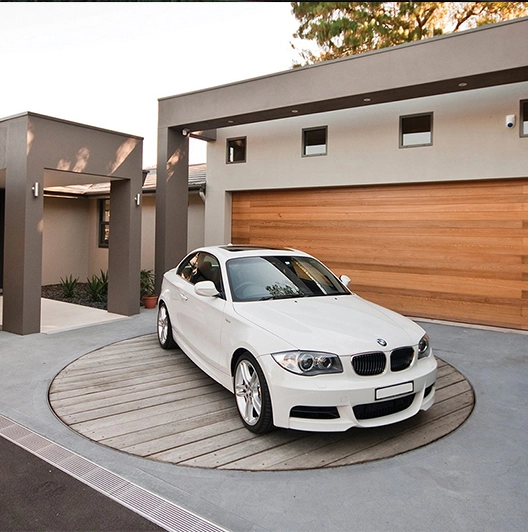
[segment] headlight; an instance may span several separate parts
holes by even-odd
[[[420,359],[428,357],[431,353],[431,348],[428,335],[427,334],[423,336],[418,344],[418,359]]]
[[[293,351],[289,352],[277,353],[272,355],[275,361],[286,370],[299,375],[313,375],[333,373],[343,373],[342,365],[338,356],[334,354],[304,351]]]

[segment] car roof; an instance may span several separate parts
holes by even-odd
[[[195,252],[201,251],[213,254],[219,258],[221,257],[225,260],[238,257],[272,256],[283,256],[296,255],[309,256],[308,254],[294,249],[276,248],[260,246],[240,245],[230,245],[214,246],[209,246],[197,249]]]

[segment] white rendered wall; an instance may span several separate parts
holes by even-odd
[[[519,116],[520,100],[528,99],[528,82],[516,84],[353,109],[240,126],[218,130],[216,142],[209,143],[207,157],[207,192],[205,244],[222,244],[230,241],[230,192],[240,190],[418,182],[523,177],[528,176],[528,139],[519,136]],[[412,114],[433,112],[433,146],[399,148],[399,117]],[[328,152],[326,156],[301,157],[301,129],[328,125]],[[247,162],[227,165],[225,161],[226,138],[247,136]],[[513,130],[505,127],[505,116],[517,114],[517,125]]]

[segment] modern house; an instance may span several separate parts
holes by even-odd
[[[110,286],[118,285],[127,267],[123,264],[127,259],[134,277],[138,277],[140,269],[154,269],[156,167],[141,170],[142,139],[32,113],[25,114],[0,120],[0,287],[3,293],[3,330],[23,333],[38,332],[41,285],[55,284],[70,275],[82,281],[101,271],[109,271],[111,260],[120,265],[110,279]],[[193,248],[203,244],[204,232],[205,164],[189,166],[188,195],[189,231],[186,242]],[[126,315],[139,312],[139,279],[134,279],[133,288],[115,293],[110,307]],[[119,211],[119,195],[115,201],[115,190],[129,173],[134,173],[134,188],[126,192],[125,207],[134,206],[128,214]],[[127,240],[120,235],[111,246],[109,235],[124,233],[134,232],[130,244],[123,245]],[[43,142],[32,169],[27,169],[24,159],[30,160],[39,144]],[[120,175],[120,169],[131,158],[131,166]],[[18,163],[14,153],[17,148],[20,153]]]
[[[139,313],[139,278],[141,247],[141,192],[143,181],[142,158],[142,138],[70,122],[32,113],[25,113],[0,120],[0,181],[2,212],[0,233],[4,236],[0,250],[3,266],[3,330],[20,334],[27,334],[40,331],[40,302],[46,247],[52,256],[59,249],[61,254],[54,257],[53,268],[63,267],[63,257],[77,254],[76,239],[82,238],[69,210],[61,207],[60,225],[62,230],[50,240],[48,231],[54,229],[52,222],[45,228],[44,217],[44,191],[58,186],[109,183],[112,218],[110,226],[112,241],[108,251],[108,310],[125,316]],[[82,251],[82,260],[88,260],[89,251]]]
[[[315,254],[337,273],[350,276],[353,289],[360,295],[408,315],[528,330],[528,46],[528,18],[512,21],[221,86],[160,99],[156,199],[153,194],[153,171],[142,171],[142,138],[29,113],[0,120],[0,252],[3,256],[3,329],[20,335],[40,331],[40,288],[70,274],[80,278],[109,269],[109,311],[125,315],[138,313],[139,269],[155,267],[158,284],[163,274],[197,245],[239,243],[299,248]],[[204,167],[188,167],[189,137],[207,140],[207,191],[204,195]]]
[[[408,315],[528,330],[528,53],[528,18],[512,21],[230,84],[160,99],[159,106],[158,179],[156,235],[156,271],[158,275],[181,260],[188,249],[184,231],[173,237],[187,222],[188,136],[208,140],[205,244],[240,243],[299,248],[314,254],[339,274],[347,274],[352,280],[352,288],[360,295]]]
[[[110,182],[81,185],[71,185],[45,188],[43,194],[44,199],[43,222],[43,256],[42,285],[59,283],[60,279],[70,275],[83,281],[95,274],[108,269],[108,261],[110,234],[109,228],[111,216]],[[189,165],[188,190],[188,214],[189,218],[187,240],[189,250],[203,245],[206,180],[206,163]],[[155,241],[156,167],[149,167],[144,170],[144,178],[141,201],[141,269],[154,269]]]

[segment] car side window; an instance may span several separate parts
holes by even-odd
[[[192,255],[180,265],[177,271],[177,274],[194,285],[195,284],[202,281],[212,281],[220,294],[223,294],[223,288],[222,277],[218,260],[211,254],[203,252],[199,252]]]

